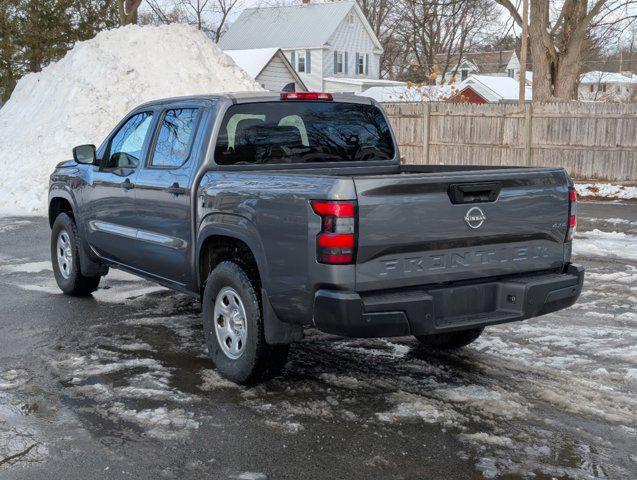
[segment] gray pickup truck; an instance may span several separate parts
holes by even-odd
[[[383,110],[369,98],[318,93],[212,95],[161,100],[138,106],[118,124],[99,148],[86,144],[73,149],[74,160],[60,163],[50,177],[49,218],[52,230],[51,252],[55,278],[64,294],[89,295],[113,266],[168,287],[201,298],[205,340],[214,364],[222,375],[241,384],[255,383],[278,372],[285,362],[290,343],[301,338],[304,327],[311,326],[328,333],[357,337],[413,336],[431,348],[459,348],[475,340],[487,325],[516,321],[549,313],[573,305],[582,289],[584,270],[570,262],[577,201],[571,179],[562,168],[518,168],[475,166],[402,165],[394,136]]]

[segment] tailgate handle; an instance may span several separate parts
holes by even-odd
[[[455,184],[450,185],[448,191],[449,198],[453,204],[465,204],[470,203],[493,202],[497,200],[501,189],[501,184],[497,182],[492,182],[488,183],[477,183]]]

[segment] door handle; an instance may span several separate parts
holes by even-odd
[[[176,196],[186,193],[186,189],[179,186],[180,185],[177,182],[173,183],[171,187],[166,188],[166,191]]]
[[[134,188],[134,184],[128,178],[122,182],[121,185],[124,190],[129,190],[133,188]]]

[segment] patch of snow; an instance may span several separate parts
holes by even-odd
[[[236,384],[227,380],[222,377],[214,370],[206,369],[201,371],[201,375],[203,382],[199,387],[201,390],[209,392],[219,389],[223,388],[228,389],[239,389],[240,387]]]
[[[612,199],[637,199],[637,187],[633,186],[628,186],[606,183],[584,183],[582,184],[575,184],[576,191],[578,196],[583,198],[590,197],[598,197]]]
[[[360,388],[363,384],[357,379],[351,376],[343,375],[338,375],[327,373],[323,373],[319,375],[320,380],[324,382],[334,386],[347,388],[352,389]]]
[[[12,220],[8,221],[2,220],[0,223],[0,233],[3,233],[12,231],[17,230],[25,226],[34,223],[29,220]]]
[[[0,215],[41,214],[46,210],[48,178],[56,164],[72,157],[71,151],[74,146],[87,143],[100,144],[107,134],[126,113],[141,103],[159,98],[230,91],[258,91],[263,89],[228,57],[202,32],[191,26],[173,24],[160,26],[128,26],[101,32],[93,39],[77,43],[62,59],[47,66],[41,72],[25,75],[18,83],[10,99],[0,111],[0,168],[3,172],[3,181],[0,187]]]
[[[17,369],[12,369],[6,371],[0,372],[0,391],[11,390],[19,387],[23,385],[28,382],[29,378],[28,374],[25,370]]]
[[[282,431],[286,433],[291,433],[293,434],[298,432],[304,430],[304,426],[300,422],[287,421],[279,422],[272,420],[266,420],[265,423],[268,426]]]
[[[578,232],[573,243],[573,253],[577,256],[604,257],[610,257],[637,261],[637,236],[635,236],[620,232],[606,232],[595,229],[588,232]]]
[[[495,435],[483,432],[468,434],[460,434],[459,437],[461,440],[473,443],[486,444],[503,447],[513,447],[513,441],[508,437]]]
[[[380,421],[394,423],[401,420],[415,420],[419,419],[427,423],[437,423],[445,425],[452,425],[462,420],[463,416],[442,402],[411,393],[401,391],[392,394],[387,398],[390,402],[395,403],[394,409],[390,411],[375,414]]]
[[[112,405],[107,411],[110,417],[114,417],[137,425],[143,429],[147,435],[154,438],[171,440],[184,438],[189,434],[189,430],[198,429],[200,425],[198,421],[193,420],[194,414],[181,409],[171,409],[164,407],[153,409],[136,410],[127,408],[124,404],[117,402]]]
[[[38,273],[44,271],[52,271],[51,261],[49,259],[48,261],[36,262],[31,262],[19,264],[7,264],[0,266],[0,270],[12,273]]]

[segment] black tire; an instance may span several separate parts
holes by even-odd
[[[209,274],[202,299],[204,337],[212,360],[219,373],[229,380],[242,385],[251,385],[261,382],[279,374],[285,365],[290,345],[268,345],[265,340],[262,310],[257,288],[246,272],[239,264],[232,261],[223,261]],[[245,342],[241,344],[242,351],[237,358],[232,358],[226,352],[230,347],[223,348],[219,339],[224,333],[217,334],[217,325],[222,326],[226,320],[224,316],[215,319],[215,303],[221,291],[226,295],[238,295],[246,317],[240,316],[238,321],[246,326]],[[219,300],[223,302],[225,297]]]
[[[415,337],[419,342],[428,347],[432,348],[445,350],[456,349],[466,346],[473,342],[482,334],[484,327],[454,332],[435,334],[417,336]]]
[[[97,290],[101,277],[89,277],[82,275],[80,267],[79,242],[79,238],[76,225],[74,219],[69,215],[65,213],[61,213],[56,218],[52,227],[51,240],[51,258],[54,275],[57,283],[59,287],[65,294],[75,296],[87,296]],[[66,240],[70,246],[68,250],[71,261],[67,268],[67,271],[63,271],[58,260],[58,239],[66,232]]]

